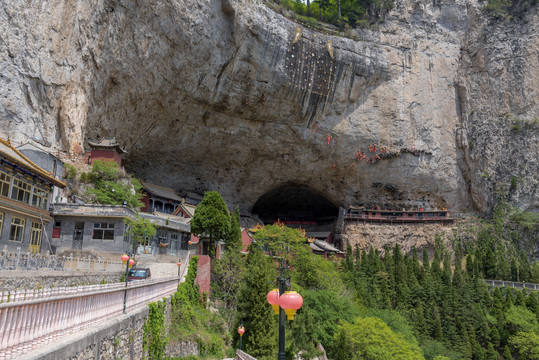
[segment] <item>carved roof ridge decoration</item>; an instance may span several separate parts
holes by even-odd
[[[183,200],[173,189],[149,183],[141,180],[140,182],[143,187],[150,193],[159,197],[180,202]]]
[[[10,162],[27,170],[34,173],[43,179],[61,188],[65,188],[66,184],[61,181],[56,179],[50,174],[30,160],[12,145],[9,139],[7,141],[0,138],[0,154]]]
[[[113,149],[117,151],[118,153],[123,154],[127,154],[128,152],[120,146],[115,137],[105,137],[103,138],[102,138],[98,141],[92,141],[88,140],[87,142],[89,146],[93,149],[109,150]]]
[[[173,213],[173,215],[179,216],[178,214],[181,212],[185,213],[189,219],[193,217],[197,206],[195,205],[189,204],[184,200],[186,199],[182,199],[182,202],[181,202]]]

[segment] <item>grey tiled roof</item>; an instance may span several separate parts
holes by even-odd
[[[150,193],[159,197],[176,201],[181,202],[182,198],[176,194],[174,190],[173,189],[160,186],[142,181],[141,182],[141,183],[146,190]]]
[[[309,244],[312,250],[317,251],[325,251],[337,253],[342,253],[342,251],[341,251],[325,241],[319,240],[315,240],[314,242]]]

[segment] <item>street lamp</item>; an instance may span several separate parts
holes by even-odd
[[[125,254],[121,256],[122,264],[126,264],[125,281],[124,301],[123,304],[123,312],[125,315],[126,311],[126,299],[127,295],[128,277],[129,268],[133,266],[135,261],[132,259],[126,254]]]
[[[178,270],[178,285],[180,281],[180,276],[181,262],[179,261],[177,262]]]
[[[238,332],[240,336],[240,342],[239,349],[241,352],[242,348],[242,337],[245,332],[245,328],[243,327],[243,323],[239,328],[238,326]]]
[[[270,291],[267,296],[268,303],[270,303],[274,309],[275,313],[279,315],[279,343],[278,360],[285,360],[285,314],[288,320],[293,320],[294,315],[299,308],[301,308],[303,301],[301,295],[294,291],[284,291],[290,279],[285,275],[285,271],[288,267],[286,260],[281,257],[280,266],[280,275],[277,280],[279,288]]]

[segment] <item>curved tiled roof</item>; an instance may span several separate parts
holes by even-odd
[[[53,175],[47,172],[37,165],[30,160],[25,156],[18,150],[12,146],[10,140],[6,140],[0,139],[0,155],[5,158],[8,162],[26,169],[35,174],[57,186],[64,189],[67,185],[63,182],[54,178]]]

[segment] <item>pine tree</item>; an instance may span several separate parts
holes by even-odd
[[[432,307],[432,312],[431,317],[432,315],[431,335],[432,337],[437,340],[442,340],[443,336],[441,320],[439,311],[437,306]]]
[[[347,244],[347,249],[345,261],[345,267],[347,272],[353,272],[354,264],[354,259],[353,261],[354,256],[353,253],[353,249],[350,243]]]
[[[241,233],[240,216],[239,208],[236,206],[235,210],[230,219],[231,220],[230,225],[230,230],[227,235],[226,242],[227,250],[229,251],[240,252],[242,249]]]
[[[496,259],[495,254],[491,247],[487,246],[485,250],[485,252],[483,264],[483,270],[485,278],[490,279],[496,279]]]
[[[475,277],[476,274],[474,272],[474,263],[473,258],[471,253],[468,253],[466,257],[466,271],[469,277],[471,278]]]
[[[239,311],[239,319],[238,323],[243,322],[246,331],[243,337],[245,348],[247,353],[256,358],[271,356],[276,348],[276,318],[271,307],[266,298],[268,293],[272,288],[275,283],[275,269],[270,259],[265,256],[259,248],[253,247],[247,259],[246,276],[240,294],[238,307]]]
[[[509,346],[505,346],[504,349],[503,356],[503,360],[513,360]]]
[[[198,236],[210,240],[210,256],[215,257],[215,247],[218,241],[226,239],[226,238],[230,231],[230,215],[225,203],[220,194],[215,191],[209,191],[204,194],[202,202],[197,207],[190,223],[192,233]]]
[[[494,348],[492,343],[489,343],[487,348],[485,356],[485,360],[498,360],[499,355],[497,351]]]
[[[511,257],[510,269],[511,275],[511,280],[514,281],[518,281],[518,267],[517,260],[513,257]]]
[[[519,262],[519,281],[527,282],[530,280],[531,274],[531,266],[527,256],[523,251],[520,255]]]
[[[335,334],[335,348],[336,350],[334,356],[334,360],[348,360],[353,358],[353,352],[351,344],[350,339],[349,340],[347,334],[344,329],[345,328],[340,328],[339,332]]]

